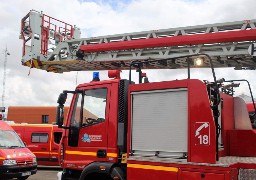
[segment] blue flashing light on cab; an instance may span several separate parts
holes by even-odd
[[[93,72],[93,80],[91,81],[100,81],[99,72]]]

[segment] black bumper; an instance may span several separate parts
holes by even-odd
[[[31,166],[0,166],[0,175],[1,179],[4,178],[16,178],[24,176],[24,173],[31,172],[31,175],[36,174],[37,170],[37,166],[35,165]]]

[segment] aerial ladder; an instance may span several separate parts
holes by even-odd
[[[143,69],[173,69],[186,68],[188,65],[186,58],[179,58],[187,55],[202,54],[208,54],[211,58],[215,68],[222,67],[232,67],[238,70],[246,69],[247,70],[255,70],[256,66],[256,43],[256,20],[250,20],[193,26],[146,31],[113,35],[85,38],[80,37],[81,33],[79,28],[34,10],[32,10],[22,19],[20,37],[23,41],[22,59],[21,61],[22,65],[43,70],[50,72],[60,73],[72,71],[99,70],[106,70],[117,69],[122,70],[129,69],[131,62],[149,62],[143,64]],[[206,58],[201,67],[209,67],[209,62]],[[152,60],[163,60],[153,62]],[[192,62],[191,67],[195,66]]]

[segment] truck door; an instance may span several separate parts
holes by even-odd
[[[71,120],[68,143],[69,147],[66,151],[67,154],[74,154],[73,159],[78,161],[86,158],[87,162],[89,163],[99,158],[103,161],[106,160],[106,156],[108,149],[107,144],[108,134],[107,136],[108,122],[108,115],[110,103],[110,84],[104,85],[97,85],[97,87],[88,87],[84,89],[83,93],[77,94],[75,103],[73,107],[72,115]]]
[[[27,145],[27,147],[36,155],[38,162],[38,163],[43,165],[49,161],[50,157],[50,135],[49,131],[50,132],[48,127],[33,127],[33,130],[27,133],[31,134],[30,144],[29,142]]]
[[[52,163],[53,161],[53,165],[58,165],[58,154],[59,146],[62,136],[63,131],[56,126],[53,126],[52,128],[51,137],[52,135],[51,146],[50,156]]]

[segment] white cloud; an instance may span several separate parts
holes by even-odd
[[[0,31],[0,51],[7,46],[11,54],[8,58],[7,70],[6,93],[6,105],[10,106],[33,105],[37,106],[46,105],[51,105],[55,106],[58,95],[64,89],[74,90],[76,81],[76,72],[60,74],[49,73],[35,69],[31,70],[30,76],[28,76],[29,68],[25,67],[21,65],[21,52],[22,42],[18,38],[21,18],[27,14],[32,9],[42,11],[46,14],[69,23],[74,24],[81,28],[83,32],[82,36],[113,35],[111,34],[157,29],[170,28],[203,24],[207,24],[256,18],[256,2],[253,0],[214,0],[201,0],[197,1],[181,0],[134,0],[127,3],[116,3],[115,8],[101,0],[96,2],[88,1],[81,2],[77,0],[46,0],[42,1],[28,0],[19,0],[13,1],[5,0],[1,0],[0,9],[0,20],[1,24]],[[186,78],[186,70],[173,70],[169,71],[163,70],[147,70],[150,81],[154,81],[176,79]],[[239,79],[250,79],[255,93],[256,85],[254,81],[255,71],[233,71],[232,69],[218,70],[216,72],[218,78],[224,77],[228,79],[234,78]],[[203,79],[211,76],[210,70],[192,70],[192,77]],[[79,72],[78,77],[78,83],[89,82],[92,76],[92,72]],[[2,93],[3,63],[4,57],[0,52],[0,96]],[[107,72],[102,72],[102,78],[106,80]],[[122,76],[128,78],[128,73],[124,72]]]

